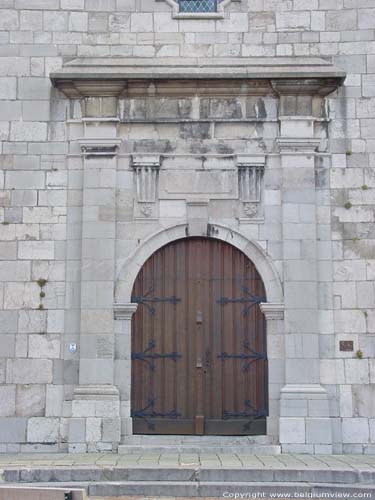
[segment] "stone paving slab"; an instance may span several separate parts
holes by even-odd
[[[38,466],[75,467],[93,466],[98,467],[110,466],[143,467],[161,467],[164,463],[168,467],[178,468],[193,467],[212,468],[204,464],[214,462],[218,468],[261,469],[287,468],[301,470],[314,468],[320,470],[324,469],[343,470],[375,470],[375,455],[306,455],[302,454],[261,455],[226,453],[221,454],[197,453],[192,454],[176,453],[170,454],[166,453],[158,454],[143,453],[136,455],[119,455],[111,453],[77,454],[53,454],[30,453],[26,454],[0,454],[0,468],[9,467],[34,467]]]

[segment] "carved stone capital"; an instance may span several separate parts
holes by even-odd
[[[80,145],[83,156],[91,156],[89,157],[98,156],[113,157],[117,155],[118,148],[121,143],[121,139],[110,138],[98,139],[85,139],[79,139],[78,142]]]
[[[125,320],[129,321],[131,320],[133,315],[136,311],[138,307],[138,303],[125,303],[121,304],[115,303],[113,307],[114,307],[114,316],[115,320]]]
[[[266,319],[267,320],[280,320],[284,319],[284,304],[282,303],[260,303],[260,308]]]
[[[285,95],[305,95],[312,96],[316,95],[324,97],[337,89],[343,81],[343,77],[334,77],[332,78],[306,78],[302,79],[298,78],[280,78],[271,80],[271,85],[276,94],[280,96]]]
[[[54,83],[57,88],[69,98],[98,97],[118,97],[124,92],[127,87],[127,80],[123,78],[119,79],[108,79],[101,77],[102,78],[84,79],[75,78],[69,79],[60,79]]]
[[[161,156],[159,155],[149,155],[142,154],[138,155],[131,155],[131,164],[133,168],[142,168],[140,167],[149,168],[160,168],[161,164]]]
[[[264,167],[266,162],[266,156],[264,155],[237,155],[236,159],[236,163],[238,168],[253,167]]]
[[[311,154],[315,152],[319,146],[321,141],[322,140],[314,138],[292,137],[279,137],[276,139],[276,143],[281,153],[306,153]]]

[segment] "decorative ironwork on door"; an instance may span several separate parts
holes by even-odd
[[[260,296],[253,295],[247,287],[241,286],[242,290],[245,296],[241,297],[234,298],[222,297],[216,301],[218,303],[224,305],[231,303],[249,304],[243,308],[242,314],[246,316],[249,314],[251,308],[258,304],[266,301],[266,296]]]
[[[174,361],[181,358],[181,354],[175,352],[163,353],[151,352],[156,346],[156,342],[153,340],[148,343],[147,348],[141,352],[133,352],[131,356],[131,360],[140,360],[146,362],[152,372],[155,370],[155,359],[170,359]]]
[[[267,360],[265,353],[259,353],[251,349],[248,342],[243,342],[243,347],[246,352],[240,353],[230,354],[226,352],[222,352],[217,356],[223,360],[235,359],[244,360],[243,367],[243,371],[248,371],[251,363],[255,362],[259,360]]]
[[[131,300],[132,302],[140,304],[145,305],[151,315],[155,315],[156,311],[155,307],[150,304],[154,304],[162,302],[169,302],[175,305],[182,300],[175,296],[163,297],[158,297],[153,295],[154,289],[153,286],[142,296],[132,295]]]

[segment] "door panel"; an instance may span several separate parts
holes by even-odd
[[[187,238],[167,245],[153,254],[141,269],[134,286],[132,301],[140,304],[133,320],[132,351],[132,412],[134,433],[151,434],[195,434],[240,435],[265,434],[265,418],[268,412],[266,341],[264,319],[258,304],[265,300],[263,283],[254,266],[241,251],[226,243],[210,238]]]

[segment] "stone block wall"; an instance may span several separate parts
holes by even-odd
[[[313,106],[302,113],[319,116],[313,135],[321,139],[320,152],[315,161],[316,215],[290,207],[288,231],[308,231],[309,218],[316,217],[318,224],[316,269],[294,264],[293,259],[309,260],[309,246],[291,239],[281,248],[285,230],[279,219],[283,200],[279,159],[273,156],[278,129],[277,112],[279,103],[275,96],[199,101],[185,99],[121,100],[116,135],[127,138],[118,148],[116,249],[119,269],[126,256],[156,228],[171,223],[171,212],[176,221],[186,218],[186,207],[177,197],[159,204],[153,225],[132,220],[146,213],[134,213],[133,169],[129,166],[129,154],[156,153],[269,154],[263,192],[264,223],[242,225],[241,233],[260,244],[273,259],[282,279],[308,281],[310,271],[318,273],[319,338],[290,336],[288,349],[295,352],[296,363],[289,368],[303,378],[303,366],[298,363],[298,353],[309,354],[319,366],[320,382],[328,391],[330,415],[333,419],[334,452],[375,452],[375,293],[374,289],[375,267],[375,8],[373,0],[233,0],[225,9],[225,19],[175,19],[167,1],[153,0],[0,0],[0,452],[66,450],[74,387],[79,383],[79,352],[70,352],[70,344],[79,342],[82,299],[81,289],[83,165],[78,139],[84,136],[81,102],[70,101],[52,86],[48,75],[75,57],[109,57],[190,58],[316,56],[328,59],[348,72],[344,86],[329,97],[318,111]],[[229,200],[211,200],[208,209],[211,219],[238,226],[239,211]],[[275,393],[280,390],[281,361],[270,376]],[[339,341],[353,340],[354,352],[339,351]],[[103,202],[104,190],[92,204],[113,208],[113,199]],[[113,347],[98,338],[104,358]],[[113,222],[113,211],[102,209],[101,218]],[[317,431],[312,420],[303,435],[315,435]],[[100,292],[88,285],[91,305]],[[103,175],[102,190],[114,187]],[[281,265],[285,258],[291,259],[289,267]],[[322,452],[328,440],[322,435]],[[293,434],[302,422],[296,419]],[[167,178],[160,186],[169,188]],[[300,101],[300,109],[310,104]],[[191,118],[201,123],[187,122]]]

